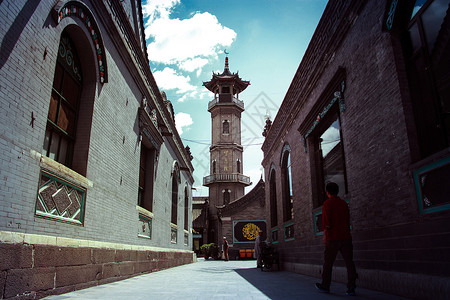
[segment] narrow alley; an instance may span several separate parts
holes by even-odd
[[[193,299],[305,299],[312,300],[349,298],[345,294],[346,288],[345,284],[332,282],[331,294],[320,294],[313,285],[318,279],[290,272],[278,271],[275,265],[273,270],[262,272],[256,268],[255,261],[239,261],[205,260],[201,258],[197,262],[139,276],[124,280],[72,292],[65,294],[52,296],[45,298],[54,300],[79,299]],[[358,288],[357,296],[352,299],[406,299],[376,291]]]

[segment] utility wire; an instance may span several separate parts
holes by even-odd
[[[194,140],[192,139],[180,138],[184,141],[202,145],[206,145],[210,146],[211,144],[210,140]],[[341,139],[337,139],[335,140],[324,140],[322,143],[322,145],[324,145],[338,142]],[[262,142],[258,143],[243,144],[241,145],[246,147],[249,146],[256,146],[261,145],[264,143]],[[243,138],[243,140],[252,140],[264,138],[265,137],[256,137],[252,138]]]

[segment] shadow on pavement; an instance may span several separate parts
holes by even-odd
[[[278,300],[285,299],[342,299],[348,299],[349,297],[345,295],[346,285],[341,283],[332,283],[332,291],[328,294],[319,293],[314,286],[315,282],[319,282],[320,279],[286,271],[275,271],[273,270],[261,272],[260,269],[252,268],[233,269],[235,272],[252,285],[267,296],[270,299]],[[357,295],[349,298],[354,299],[390,300],[407,299],[398,296],[387,294],[377,291],[362,289],[357,289]]]
[[[299,274],[288,272],[271,270],[262,272],[260,269],[252,268],[248,268],[246,269],[235,269],[234,271],[240,275],[244,279],[271,299],[291,299],[299,297],[301,295],[308,295],[312,292],[316,293],[313,283],[317,279],[313,278],[306,282],[298,277]]]

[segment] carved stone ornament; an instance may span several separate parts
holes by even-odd
[[[100,84],[108,82],[108,77],[106,55],[104,44],[99,27],[92,13],[86,5],[78,1],[69,1],[67,2],[60,0],[53,6],[52,15],[58,25],[65,17],[76,17],[81,20],[88,31],[95,48],[99,77]]]

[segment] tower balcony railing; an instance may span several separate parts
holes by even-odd
[[[206,186],[213,183],[218,182],[237,182],[249,185],[251,184],[250,177],[240,174],[235,174],[216,174],[205,176],[203,179],[203,185]]]
[[[231,95],[220,95],[220,97],[216,97],[208,103],[208,110],[209,110],[217,104],[224,104],[224,105],[232,103],[236,104],[236,105],[242,109],[244,109],[244,102],[235,97]],[[223,101],[224,98],[226,99],[227,98],[228,101]],[[229,96],[231,97],[222,97],[224,96]],[[221,100],[218,99],[221,98]]]

